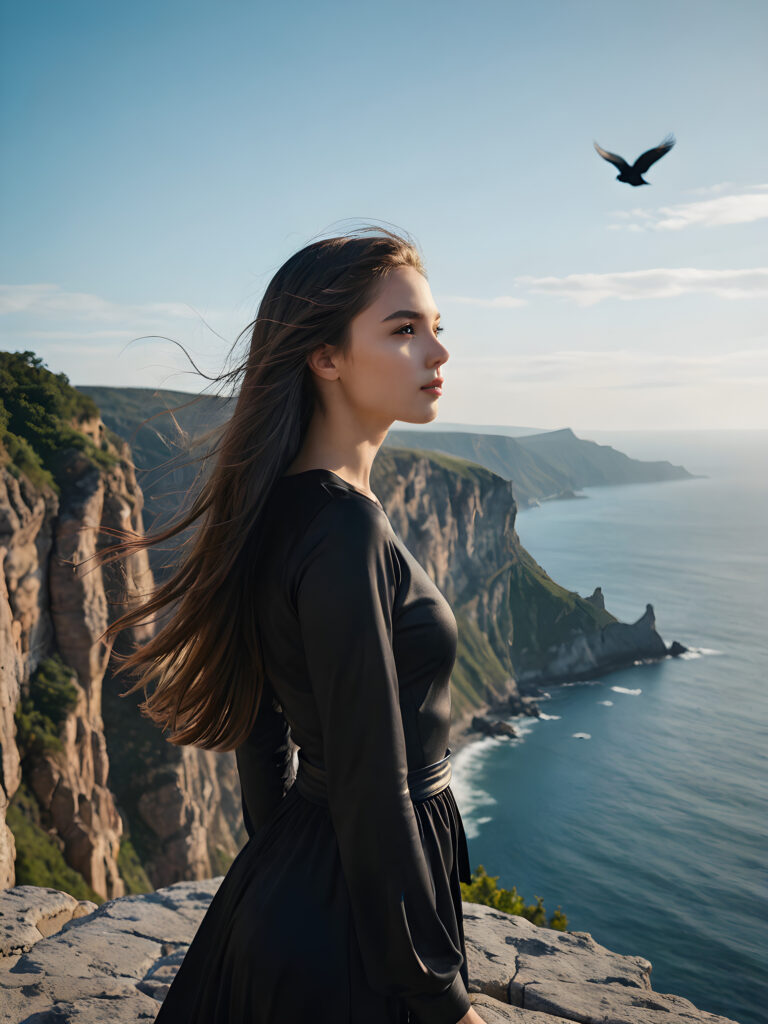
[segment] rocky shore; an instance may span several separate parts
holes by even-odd
[[[505,697],[454,714],[450,737],[450,747],[453,755],[471,742],[490,735],[516,737],[515,726],[507,720],[518,715],[539,717],[541,712],[537,702],[544,686],[555,686],[563,682],[591,679],[642,661],[654,661],[677,656],[688,649],[675,640],[668,647],[656,631],[654,609],[648,603],[645,611],[635,623],[612,622],[592,634],[580,634],[565,643],[554,645],[541,656],[536,667],[518,668],[517,678],[508,680]],[[599,586],[588,600],[602,606],[603,598]]]
[[[153,1020],[205,912],[224,876],[204,880],[179,882],[145,895],[122,896],[97,906],[53,889],[19,886],[0,891],[0,1023],[5,1024],[136,1024]],[[698,1009],[692,1002],[675,994],[654,992],[651,985],[652,964],[642,956],[620,955],[596,942],[588,932],[560,931],[536,926],[521,916],[506,914],[487,906],[463,903],[471,1001],[486,1024],[515,1021],[521,1024],[557,1024],[564,1021],[604,1024],[734,1024],[733,1020]],[[296,963],[296,977],[300,984],[302,964]]]
[[[505,700],[487,704],[483,707],[454,717],[451,728],[449,744],[453,757],[468,744],[489,735],[507,735],[513,738],[517,735],[514,725],[505,721],[513,716],[520,715],[539,717],[540,713],[535,697],[520,697],[514,695]]]

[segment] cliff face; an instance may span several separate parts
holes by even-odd
[[[66,862],[104,899],[125,894],[127,882],[117,862],[127,833],[152,888],[224,873],[245,841],[235,756],[173,746],[138,709],[142,691],[123,698],[127,677],[113,678],[105,651],[95,640],[133,597],[151,592],[154,583],[147,552],[101,569],[87,562],[96,549],[113,542],[109,528],[142,530],[143,495],[137,485],[128,447],[96,418],[77,424],[99,450],[115,456],[109,464],[97,465],[82,452],[71,450],[59,479],[60,495],[0,467],[0,752],[0,888],[14,885],[15,835],[4,825],[8,805],[23,783],[34,799],[42,828],[56,842]],[[401,540],[425,567],[450,602],[459,624],[459,652],[452,680],[455,731],[484,706],[518,712],[522,708],[518,686],[609,666],[639,648],[661,654],[664,646],[649,620],[631,627],[618,623],[605,609],[599,589],[587,599],[558,586],[522,547],[515,529],[517,506],[510,482],[479,465],[445,454],[382,447],[374,464],[371,483]],[[55,654],[67,668],[60,686],[69,701],[55,725],[56,745],[34,741],[34,688],[36,675]],[[130,641],[142,643],[153,626],[118,639],[117,651]],[[192,478],[178,480],[173,489],[184,491]],[[20,735],[19,708],[29,712]]]
[[[651,605],[635,625],[620,623],[606,609],[600,588],[585,598],[556,584],[524,548],[514,527],[518,506],[509,481],[478,465],[433,451],[420,453],[391,447],[379,450],[372,474],[372,488],[384,505],[396,532],[433,578],[451,604],[460,627],[460,643],[453,683],[454,726],[461,726],[482,706],[521,709],[521,691],[533,691],[535,684],[577,678],[629,663],[640,657],[663,657],[667,650],[655,627]]]
[[[3,469],[0,473],[0,560],[4,570],[0,575],[0,883],[0,889],[14,884],[14,864],[16,848],[13,834],[6,825],[8,802],[18,789],[21,781],[21,761],[15,739],[14,713],[19,702],[21,684],[25,666],[23,647],[28,645],[37,616],[39,583],[34,570],[25,573],[23,565],[37,566],[36,538],[40,535],[40,525],[45,517],[45,503],[40,495],[36,501],[24,502],[18,482]],[[19,592],[18,576],[27,583]],[[10,590],[7,582],[9,573],[11,577]],[[11,593],[17,610],[11,605]]]
[[[667,652],[665,645],[655,628],[655,617],[652,605],[648,604],[642,616],[634,623],[613,622],[597,632],[578,635],[568,641],[552,645],[545,653],[544,659],[531,658],[531,664],[522,656],[517,667],[517,676],[519,684],[526,687],[536,684],[588,678],[597,672],[625,666],[629,660],[648,659],[654,660],[665,656]]]
[[[108,665],[108,651],[95,640],[136,595],[149,593],[155,587],[146,551],[101,569],[87,560],[98,549],[114,541],[106,531],[115,528],[142,531],[142,493],[137,484],[127,443],[118,449],[106,434],[102,420],[80,422],[77,429],[117,457],[111,469],[96,466],[80,452],[70,452],[58,494],[0,466],[0,713],[0,888],[14,886],[17,843],[6,821],[9,804],[23,782],[33,796],[41,827],[54,841],[66,861],[101,898],[114,898],[127,892],[117,864],[126,819],[152,886],[184,878],[204,878],[226,868],[245,840],[234,756],[171,746],[137,708],[141,692],[122,699],[118,693],[128,686],[125,676],[115,679]],[[15,714],[30,693],[36,671],[54,654],[68,667],[66,683],[75,692],[74,704],[56,725],[56,746],[34,743],[26,753]],[[118,643],[147,640],[151,626],[120,637]]]
[[[513,483],[517,502],[523,509],[549,500],[576,497],[574,492],[590,486],[693,478],[683,466],[674,466],[668,462],[646,462],[631,458],[607,445],[602,445],[578,437],[568,428],[513,437],[500,432],[478,432],[470,426],[462,430],[419,430],[400,428],[389,431],[383,445],[423,449],[445,453],[479,464]]]
[[[182,879],[203,879],[227,868],[247,839],[242,820],[240,790],[234,754],[213,752],[168,744],[153,725],[145,720],[138,721],[139,713],[129,697],[114,709],[116,717],[108,717],[108,736],[114,764],[120,767],[112,776],[112,786],[130,822],[133,844],[152,885],[158,887]],[[126,723],[129,732],[118,739],[113,730],[120,720]],[[150,760],[145,759],[149,744],[154,751]],[[149,730],[154,730],[156,736],[148,737]]]
[[[60,496],[50,489],[34,487],[24,475],[17,477],[5,467],[0,468],[0,555],[3,569],[0,586],[0,624],[3,646],[0,692],[0,741],[2,745],[0,885],[14,885],[15,841],[5,823],[7,807],[24,778],[39,805],[40,822],[62,852],[68,865],[78,871],[94,891],[107,899],[125,894],[125,887],[116,865],[123,825],[108,784],[109,760],[101,710],[101,693],[108,654],[94,641],[108,623],[107,591],[111,582],[109,568],[102,571],[86,564],[75,571],[74,564],[87,559],[107,539],[98,528],[140,526],[141,498],[126,449],[118,453],[105,437],[103,423],[90,421],[78,427],[119,458],[110,470],[96,468],[82,453],[73,451],[66,465]],[[58,744],[45,750],[36,742],[22,761],[15,714],[21,700],[28,695],[35,670],[56,653],[71,670],[68,686],[76,693],[75,703],[58,724]],[[145,556],[129,560],[126,584],[129,593],[153,586]]]
[[[452,679],[454,724],[486,703],[493,703],[518,695],[506,638],[511,629],[508,602],[508,577],[504,570],[513,556],[515,541],[514,523],[517,509],[510,482],[479,466],[431,453],[419,454],[405,449],[381,448],[375,461],[371,479],[372,489],[382,501],[395,532],[432,577],[450,603],[459,624],[460,639],[456,665]]]

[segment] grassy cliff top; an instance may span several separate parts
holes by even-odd
[[[117,457],[106,438],[99,446],[82,430],[85,424],[100,419],[99,408],[91,397],[81,393],[71,385],[65,374],[55,374],[31,351],[10,353],[0,351],[0,461],[16,476],[23,474],[36,486],[50,488],[59,493],[60,481],[68,453],[77,450],[96,466],[106,468],[113,464]]]

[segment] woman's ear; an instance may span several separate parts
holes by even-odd
[[[339,370],[337,364],[340,360],[337,347],[329,343],[324,343],[311,352],[307,358],[307,364],[311,371],[323,379],[331,381],[339,378]]]

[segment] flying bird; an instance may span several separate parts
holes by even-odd
[[[639,156],[631,167],[621,156],[611,153],[603,149],[594,141],[595,148],[601,157],[615,165],[620,171],[615,180],[627,183],[633,186],[647,185],[651,183],[644,180],[642,176],[650,167],[654,163],[667,153],[675,144],[674,136],[670,133],[659,145],[646,151]]]

